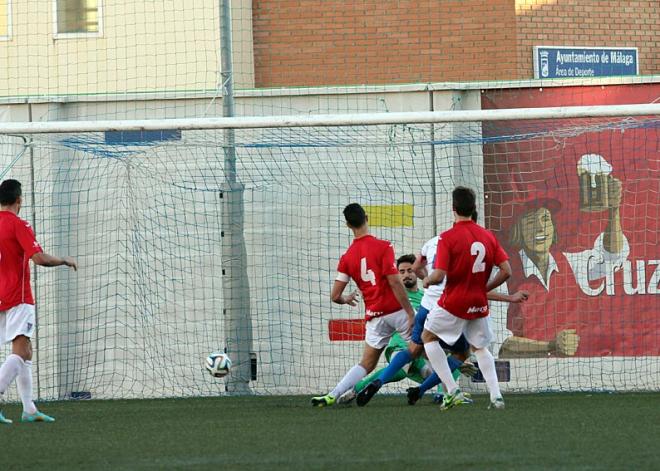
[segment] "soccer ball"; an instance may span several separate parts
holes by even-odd
[[[215,352],[210,354],[206,359],[205,367],[213,377],[220,378],[226,376],[229,372],[232,365],[232,361],[226,353],[219,352]]]

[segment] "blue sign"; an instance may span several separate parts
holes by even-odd
[[[572,47],[534,46],[534,78],[576,78],[605,77],[631,75],[638,75],[639,71],[638,54],[637,48],[612,48]]]

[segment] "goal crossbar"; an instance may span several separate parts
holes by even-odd
[[[532,108],[412,112],[309,115],[263,116],[216,118],[156,119],[136,120],[61,121],[35,122],[14,122],[0,123],[0,134],[10,135],[112,131],[120,132],[137,131],[269,128],[350,126],[357,125],[379,125],[495,121],[548,119],[649,116],[660,115],[660,104],[648,104]]]

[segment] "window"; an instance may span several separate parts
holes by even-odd
[[[0,40],[5,40],[11,38],[11,9],[10,0],[0,0]]]
[[[98,34],[100,31],[100,0],[55,0],[56,26],[56,35],[75,35]]]

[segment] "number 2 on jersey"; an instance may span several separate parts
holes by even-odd
[[[486,249],[482,242],[473,242],[471,246],[471,255],[477,255],[473,265],[472,272],[477,273],[485,271],[486,264],[483,261],[485,257],[486,253]]]
[[[367,267],[367,262],[366,257],[362,257],[364,258],[361,258],[361,280],[369,282],[374,286],[376,285],[376,278],[374,272]]]

